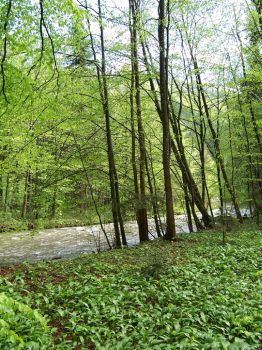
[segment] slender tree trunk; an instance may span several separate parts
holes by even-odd
[[[115,233],[116,245],[117,247],[121,247],[121,240],[124,245],[126,245],[126,239],[124,227],[121,213],[121,209],[118,186],[118,178],[116,169],[112,138],[111,129],[111,125],[110,120],[111,120],[109,107],[108,92],[106,73],[106,64],[105,55],[104,36],[103,21],[102,17],[101,2],[102,1],[98,0],[98,13],[99,19],[100,37],[101,59],[101,68],[96,64],[97,73],[97,77],[99,85],[100,93],[103,109],[105,119],[106,129],[107,151],[108,155],[109,173],[110,185],[112,208],[112,214]],[[90,31],[91,46],[95,62],[97,62],[97,58],[94,44],[93,37]],[[90,24],[88,29],[90,30]]]
[[[56,183],[54,188],[52,197],[51,212],[51,218],[55,218],[57,209],[57,197],[58,187],[57,183]]]
[[[121,206],[119,189],[118,176],[116,171],[116,167],[114,167],[115,186],[116,197],[117,211],[119,225],[120,229],[122,245],[127,246],[127,241],[125,233],[124,223],[122,215]]]
[[[9,204],[9,197],[10,181],[10,177],[11,176],[7,175],[6,183],[5,194],[4,207],[4,211],[7,212]]]
[[[190,203],[192,215],[194,219],[197,230],[198,231],[200,231],[204,229],[204,227],[198,217],[195,210],[195,207],[193,198],[191,198],[190,201]]]
[[[10,201],[10,207],[13,209],[18,210],[16,209],[20,208],[19,198],[19,194],[20,182],[22,176],[21,174],[17,174],[15,177],[14,182],[12,189]]]
[[[145,173],[146,154],[145,139],[144,131],[143,127],[141,105],[140,86],[140,82],[138,60],[138,47],[137,38],[139,7],[137,0],[130,0],[130,4],[131,16],[132,21],[130,30],[131,36],[131,55],[132,75],[134,78],[134,82],[132,88],[134,88],[135,94],[136,110],[136,114],[138,130],[139,150],[140,154],[139,167],[139,178],[140,184],[138,193],[137,210],[137,219],[139,231],[139,237],[141,242],[148,240],[148,225],[146,203]]]
[[[97,203],[95,199],[94,192],[93,188],[89,179],[88,172],[85,165],[84,159],[82,154],[80,145],[78,143],[72,127],[71,128],[71,129],[76,147],[81,161],[88,187],[91,197],[95,210],[96,213],[99,220],[100,227],[106,239],[109,249],[112,249],[112,246],[103,225],[100,213],[98,209]],[[87,190],[85,194],[86,196],[87,199]]]
[[[216,162],[217,175],[218,183],[219,200],[220,202],[220,214],[223,215],[224,215],[224,205],[223,194],[223,190],[221,178],[220,168],[218,163]]]
[[[148,162],[148,155],[146,158],[146,169],[148,182],[150,193],[151,200],[153,211],[153,215],[156,229],[157,235],[158,237],[162,237],[161,231],[159,223],[158,210],[157,206],[157,202],[153,186],[151,179],[149,167]]]
[[[1,210],[3,203],[3,175],[0,175],[0,210]]]
[[[29,194],[30,190],[31,174],[30,170],[29,168],[26,172],[25,177],[25,185],[24,190],[23,203],[21,213],[21,218],[24,219],[26,218],[29,204]]]
[[[131,77],[130,96],[130,111],[131,131],[131,159],[133,175],[134,190],[135,196],[135,204],[136,218],[137,216],[137,204],[139,193],[139,188],[138,177],[136,161],[136,134],[134,118],[134,113],[135,115],[134,108],[134,76],[133,73]]]
[[[103,107],[106,124],[106,132],[108,153],[109,171],[110,182],[112,202],[112,211],[115,231],[116,237],[116,242],[117,248],[121,246],[120,234],[121,234],[122,242],[126,246],[126,240],[123,222],[122,220],[121,211],[120,201],[118,187],[118,178],[116,169],[112,138],[110,120],[111,119],[110,115],[108,95],[108,91],[106,73],[105,46],[104,48],[104,35],[102,15],[101,6],[101,2],[102,1],[98,0],[98,6],[100,26],[100,33],[101,53],[102,59],[101,66],[102,88],[101,95],[103,103]]]
[[[159,48],[160,52],[159,57],[159,70],[160,88],[161,110],[162,119],[163,137],[163,151],[162,156],[164,175],[164,183],[166,203],[166,220],[167,224],[165,238],[171,240],[175,238],[176,234],[174,213],[173,204],[173,199],[171,178],[170,165],[170,132],[169,128],[168,87],[168,57],[166,57],[165,36],[166,5],[165,0],[159,0],[159,17],[158,26]]]
[[[156,180],[153,162],[152,153],[152,145],[150,140],[148,140],[149,144],[149,154],[146,159],[148,168],[148,173],[149,175],[151,171],[152,178],[152,182],[153,196],[155,205],[155,209],[154,214],[156,213],[155,220],[156,226],[156,230],[158,226],[159,228],[159,232],[158,236],[161,237],[164,235],[164,232],[161,218],[158,201],[157,190]],[[149,160],[149,165],[148,162],[148,158]],[[159,223],[157,225],[156,221],[157,222]],[[148,181],[149,183],[151,182],[149,181]],[[150,165],[150,169],[149,167]],[[156,220],[157,217],[157,221]]]
[[[40,177],[40,171],[37,169],[36,168],[35,175],[33,180],[34,186],[34,192],[33,197],[31,202],[33,218],[37,220],[39,218],[40,200],[40,191],[41,193],[40,186],[41,182]]]
[[[189,232],[194,232],[192,219],[190,205],[190,200],[189,198],[187,186],[183,175],[182,174],[183,180],[183,186],[185,202],[187,216],[188,222],[188,226]]]

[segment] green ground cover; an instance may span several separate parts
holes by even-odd
[[[219,349],[240,350],[261,348],[262,314],[261,302],[262,288],[262,263],[261,244],[262,230],[247,230],[243,232],[229,233],[226,238],[226,244],[222,244],[222,233],[206,233],[186,235],[177,242],[154,241],[132,248],[84,256],[74,259],[4,267],[0,267],[0,291],[20,304],[24,304],[39,312],[32,317],[29,310],[11,303],[0,293],[0,349],[83,349],[120,350],[137,349]],[[32,326],[32,341],[29,340],[24,327],[19,326],[21,320]],[[43,320],[39,314],[44,317],[49,327],[48,331]],[[14,336],[7,341],[10,330]],[[40,317],[41,321],[37,328],[36,324]],[[9,309],[16,308],[16,313]],[[34,329],[39,329],[34,335]]]

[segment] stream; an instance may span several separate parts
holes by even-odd
[[[0,265],[4,264],[17,263],[27,261],[33,261],[57,259],[67,258],[77,256],[88,253],[96,253],[102,251],[108,250],[108,246],[103,232],[99,224],[89,226],[85,226],[45,229],[34,232],[33,231],[16,233],[4,233],[0,234]],[[130,221],[125,223],[125,228],[128,245],[129,247],[139,244],[138,227],[136,221]],[[177,233],[188,233],[187,219],[186,215],[175,215]],[[113,223],[103,225],[112,246],[114,241],[114,232]],[[153,239],[157,238],[154,219],[148,220],[149,228],[149,238]],[[212,213],[216,216],[219,215],[219,209],[215,209]],[[245,209],[241,209],[242,215],[250,213]],[[230,214],[235,215],[232,211]]]
[[[34,261],[56,259],[67,258],[87,253],[94,253],[107,250],[108,246],[106,240],[99,224],[95,225],[87,226],[72,227],[45,229],[34,232],[6,233],[0,234],[0,264],[4,264],[17,263],[27,261]],[[130,221],[125,223],[125,227],[128,246],[133,246],[139,243],[138,229],[136,221]],[[187,220],[185,215],[176,215],[176,222],[177,232],[188,232]],[[111,243],[114,241],[114,234],[113,223],[103,225]],[[154,219],[149,219],[149,236],[152,240],[157,237],[155,229]]]

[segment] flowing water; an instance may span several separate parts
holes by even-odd
[[[13,263],[25,261],[32,261],[54,259],[66,258],[83,254],[101,251],[108,249],[108,245],[101,229],[100,225],[94,225],[90,226],[73,227],[46,229],[35,232],[6,233],[0,234],[0,264]],[[128,246],[133,246],[139,243],[138,228],[135,220],[125,223]],[[177,232],[188,232],[186,217],[185,215],[177,215],[176,220]],[[113,223],[103,225],[112,245],[114,241]],[[149,220],[150,240],[157,237],[155,230],[154,220]]]
[[[25,261],[33,261],[66,258],[80,255],[85,253],[89,253],[103,251],[109,248],[100,225],[94,225],[90,226],[73,227],[46,229],[36,232],[4,233],[0,234],[0,264],[15,263]],[[125,222],[125,227],[128,246],[133,246],[139,243],[138,229],[136,221]],[[176,215],[176,227],[178,233],[188,233],[187,219],[185,215]],[[114,235],[113,224],[104,224],[104,228],[112,245],[114,245]],[[151,218],[149,222],[150,239],[157,238],[154,222]],[[242,214],[249,214],[247,209],[242,209]],[[213,212],[215,216],[220,214],[216,208]],[[232,211],[227,213],[234,215]]]

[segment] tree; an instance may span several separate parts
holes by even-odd
[[[135,98],[135,111],[138,129],[139,153],[140,153],[139,160],[139,176],[140,186],[139,186],[136,166],[135,161],[135,141],[134,128],[132,125],[132,148],[133,152],[132,159],[134,178],[134,185],[136,197],[136,212],[140,241],[142,242],[148,240],[148,227],[146,203],[146,189],[145,185],[146,163],[146,151],[144,130],[142,118],[141,96],[140,85],[140,81],[138,59],[138,37],[137,32],[139,29],[139,7],[140,1],[134,0],[130,0],[130,12],[131,21],[130,25],[131,43],[131,64],[132,68],[131,87],[131,94],[130,98],[131,108],[131,121],[133,126],[134,120],[134,96]]]
[[[168,50],[166,47],[165,31],[167,28],[167,37],[168,35],[168,26],[166,27],[167,16],[166,13],[166,5],[165,0],[159,0],[159,12],[158,27],[159,49],[159,75],[160,85],[159,83],[160,90],[161,112],[161,117],[163,132],[162,143],[163,141],[163,149],[162,158],[164,174],[164,185],[166,200],[166,231],[165,238],[169,240],[174,239],[176,234],[174,214],[173,203],[172,184],[171,180],[170,163],[170,142],[169,115],[168,90]],[[168,7],[169,9],[169,2]]]

